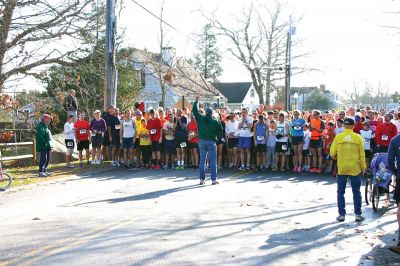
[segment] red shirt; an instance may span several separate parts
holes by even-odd
[[[190,121],[187,127],[188,131],[188,136],[191,136],[189,135],[194,134],[195,137],[189,140],[190,143],[198,143],[199,139],[198,138],[198,132],[197,123],[194,119]]]
[[[385,123],[387,122],[383,123],[377,127],[376,136],[376,143],[384,147],[388,147],[391,140],[391,139],[397,135],[397,127],[392,123]]]
[[[87,140],[89,139],[89,135],[90,125],[88,121],[84,120],[77,120],[74,125],[74,127],[76,130],[76,136],[77,140],[81,141],[82,140]]]
[[[360,132],[363,128],[363,125],[361,121],[360,123],[355,123],[353,130],[353,132],[358,133],[356,134],[360,134]]]
[[[159,141],[161,134],[162,125],[161,124],[161,120],[158,118],[150,118],[147,122],[147,128],[150,132],[150,140],[153,141]]]

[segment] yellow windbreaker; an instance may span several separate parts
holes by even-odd
[[[350,129],[346,129],[343,133],[337,135],[334,140],[331,146],[330,153],[332,158],[337,159],[338,171],[338,175],[356,176],[365,171],[366,167],[364,147],[363,139],[360,135],[355,133]]]

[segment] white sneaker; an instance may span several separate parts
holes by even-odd
[[[47,177],[46,173],[42,172],[40,172],[38,176],[41,177]]]
[[[116,166],[120,167],[122,165],[118,162],[114,163],[116,164]]]
[[[114,167],[118,165],[114,162],[112,162],[111,165],[112,166]]]

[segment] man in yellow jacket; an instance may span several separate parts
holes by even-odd
[[[345,200],[344,196],[347,182],[347,179],[350,178],[351,182],[353,197],[355,220],[357,222],[363,221],[364,217],[362,216],[361,207],[362,198],[360,189],[361,185],[361,174],[365,174],[366,167],[363,138],[360,135],[353,132],[354,122],[353,118],[346,118],[344,121],[345,131],[335,137],[330,150],[330,154],[332,158],[337,160],[338,169],[337,180],[337,200],[339,216],[335,219],[340,222],[344,222],[346,213],[345,206]]]

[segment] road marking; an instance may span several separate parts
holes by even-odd
[[[51,255],[64,251],[66,249],[62,247],[59,247],[66,243],[65,247],[73,247],[73,243],[82,243],[96,237],[102,233],[106,232],[115,228],[126,224],[131,221],[115,221],[100,226],[80,234],[57,241],[55,243],[42,247],[36,249],[27,253],[26,253],[19,257],[5,262],[0,266],[11,265],[26,265],[30,264],[38,259],[42,257],[47,257],[44,255],[37,257],[38,254],[47,252],[48,250]],[[55,249],[57,247],[61,248]],[[52,249],[56,250],[51,251]]]
[[[231,176],[230,177],[231,180],[235,180],[239,177],[249,174],[256,172],[256,170],[253,170],[249,171],[239,172]]]

